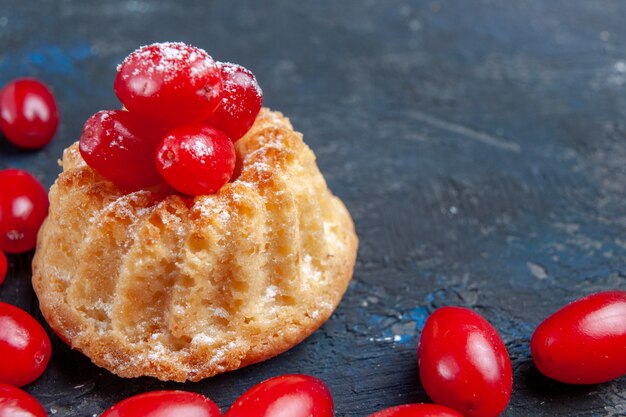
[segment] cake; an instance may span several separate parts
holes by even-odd
[[[161,185],[127,192],[94,170],[83,161],[77,142],[63,151],[62,172],[50,190],[50,213],[40,230],[33,265],[33,282],[43,315],[54,331],[73,348],[86,354],[95,364],[123,377],[153,376],[162,380],[195,381],[271,358],[301,342],[328,319],[343,296],[352,275],[358,242],[351,217],[342,202],[330,192],[310,150],[283,114],[262,108],[250,130],[234,144],[240,167],[231,180],[213,195],[188,196]]]

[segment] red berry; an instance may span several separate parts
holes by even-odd
[[[574,384],[594,384],[608,381],[626,374],[626,291],[608,291],[590,295],[569,304],[549,317],[538,326],[531,339],[531,351],[536,366],[544,375],[562,382]]]
[[[0,250],[10,253],[21,253],[34,248],[36,244],[37,233],[48,212],[48,199],[46,190],[36,178],[27,172],[19,169],[8,169],[0,171]]]
[[[262,92],[252,72],[238,65],[230,63],[218,63],[222,80],[221,106],[208,118],[207,123],[226,133],[233,141],[240,139],[252,126],[261,108],[262,102]]]
[[[15,80],[4,86],[0,92],[0,128],[8,140],[18,147],[29,149],[38,149],[48,144],[53,137],[57,129],[59,121],[58,106],[50,90],[38,80],[25,78]]]
[[[133,396],[118,403],[106,410],[100,417],[164,417],[168,416],[185,417],[222,417],[221,412],[215,403],[200,394],[182,391],[154,391]]]
[[[141,48],[130,54],[119,67],[114,86],[116,94],[120,100],[129,111],[148,119],[173,127],[183,124],[204,120],[218,107],[221,90],[221,81],[219,71],[214,61],[204,50],[181,43],[157,43]]]
[[[463,417],[459,412],[443,406],[431,404],[408,404],[389,408],[375,413],[368,417]]]
[[[0,302],[0,357],[4,358],[0,363],[0,383],[16,386],[23,386],[37,379],[44,371],[49,361],[51,354],[51,344],[48,336],[41,325],[34,318],[24,311],[7,303]]]
[[[510,398],[512,389],[512,369],[507,351],[497,331],[481,316],[469,309],[457,307],[444,307],[437,310],[427,319],[419,341],[418,355],[420,378],[427,394],[437,403],[455,409],[466,417],[496,417],[506,408]]]
[[[5,384],[0,384],[0,417],[47,417],[46,411],[36,399],[21,389]]]
[[[162,175],[169,184],[179,192],[191,195],[215,194],[222,186],[228,182],[234,171],[236,157],[232,141],[223,133],[206,125],[192,124],[172,130],[162,141],[158,147],[156,157],[157,166]]]
[[[83,158],[90,167],[122,188],[134,190],[160,183],[162,179],[155,165],[153,156],[157,146],[164,133],[163,129],[137,119],[129,112],[121,110],[111,110],[97,112],[85,124],[79,145],[80,151]]]
[[[0,285],[2,284],[6,276],[8,265],[6,255],[0,249]]]
[[[250,389],[237,399],[225,415],[225,417],[280,417],[284,416],[295,417],[333,417],[334,413],[333,399],[327,386],[320,380],[311,376],[294,374],[275,377],[260,383]]]

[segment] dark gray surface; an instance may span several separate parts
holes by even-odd
[[[562,305],[587,293],[608,289],[626,289],[626,27],[626,4],[619,1],[555,0],[535,1],[258,1],[69,1],[47,2],[0,0],[0,85],[18,76],[37,76],[53,86],[63,117],[56,141],[40,152],[21,152],[0,139],[0,168],[19,167],[32,171],[49,187],[58,173],[57,157],[80,133],[84,121],[96,110],[119,107],[112,89],[115,65],[140,44],[178,39],[204,48],[217,59],[238,62],[254,71],[264,90],[266,105],[284,112],[313,148],[330,187],[346,202],[356,222],[361,244],[353,282],[335,315],[307,341],[273,360],[198,383],[172,384],[149,379],[123,380],[101,370],[54,338],[53,360],[43,377],[26,388],[56,416],[92,416],[128,395],[154,389],[175,388],[206,393],[225,410],[243,390],[265,378],[284,373],[305,372],[326,380],[334,395],[337,416],[363,416],[390,405],[428,400],[419,382],[415,353],[420,329],[430,310],[443,305],[467,305],[484,315],[502,333],[514,366],[514,395],[504,416],[626,416],[626,378],[596,386],[571,387],[539,376],[530,359],[528,340],[538,322]],[[29,280],[31,254],[10,257],[11,268],[0,297],[38,315]]]

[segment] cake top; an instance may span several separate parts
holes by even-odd
[[[178,192],[189,195],[203,195],[215,193],[232,178],[237,161],[233,143],[245,135],[256,119],[262,104],[262,92],[252,72],[237,64],[217,62],[204,50],[177,41],[144,46],[131,53],[117,68],[114,89],[124,108],[120,110],[102,110],[86,121],[80,141],[80,153],[89,166],[124,190],[133,191],[166,183]]]

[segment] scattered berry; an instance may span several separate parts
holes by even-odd
[[[213,114],[208,118],[207,123],[224,132],[234,141],[240,139],[252,126],[261,108],[262,102],[262,91],[252,73],[243,67],[232,63],[218,63],[222,80],[221,104]]]
[[[37,379],[44,371],[49,361],[51,354],[51,344],[48,336],[41,325],[29,314],[19,308],[6,303],[0,302],[0,358],[10,358],[10,360],[0,360],[0,383],[16,386],[23,386]]]
[[[206,125],[194,124],[174,129],[164,138],[158,147],[156,157],[156,164],[163,177],[173,188],[182,193],[194,195],[214,194],[230,180],[234,170],[236,157],[232,141],[223,133]]]
[[[0,383],[0,416],[5,417],[47,417],[47,413],[40,403],[33,397],[31,395],[20,389],[10,385]]]
[[[118,403],[106,410],[100,417],[163,417],[167,416],[186,417],[222,417],[221,412],[215,403],[202,395],[196,393],[181,391],[154,391],[133,396]]]
[[[56,132],[59,121],[58,106],[51,92],[44,84],[37,80],[28,78],[22,78],[11,82],[0,89],[0,128],[8,140],[18,147],[28,149],[38,149],[48,144]]]
[[[268,417],[272,416],[307,417],[334,417],[334,411],[333,398],[327,386],[319,379],[305,375],[294,374],[278,376],[260,383],[250,389],[240,396],[226,413],[224,417]]]
[[[549,317],[538,326],[531,339],[531,351],[536,366],[544,375],[562,382],[573,384],[594,384],[608,381],[626,374],[626,291],[608,291],[590,295],[569,304]]]
[[[203,50],[184,43],[157,43],[143,47],[130,54],[119,67],[114,86],[116,94],[120,100],[130,112],[148,119],[173,127],[188,123],[205,120],[220,104],[221,82],[219,70],[213,59]]]
[[[164,129],[137,119],[129,112],[121,110],[99,111],[85,123],[79,146],[82,157],[90,167],[119,186],[126,189],[134,190],[161,183],[162,179],[155,165],[153,156],[157,146],[164,134]]]
[[[0,250],[0,285],[2,284],[6,276],[7,271],[8,267],[8,264],[6,256],[3,251]]]
[[[508,404],[512,389],[512,369],[507,351],[497,331],[480,315],[466,308],[454,307],[444,307],[436,310],[427,320],[421,335],[418,350],[418,357],[420,378],[426,392],[434,402],[456,410],[466,417],[495,417],[501,414]]]
[[[20,253],[35,248],[37,233],[48,212],[48,199],[46,190],[36,178],[26,171],[18,169],[9,169],[0,171],[0,250],[10,253]]]
[[[463,417],[459,412],[443,406],[432,404],[407,404],[393,407],[377,412],[368,417]]]

